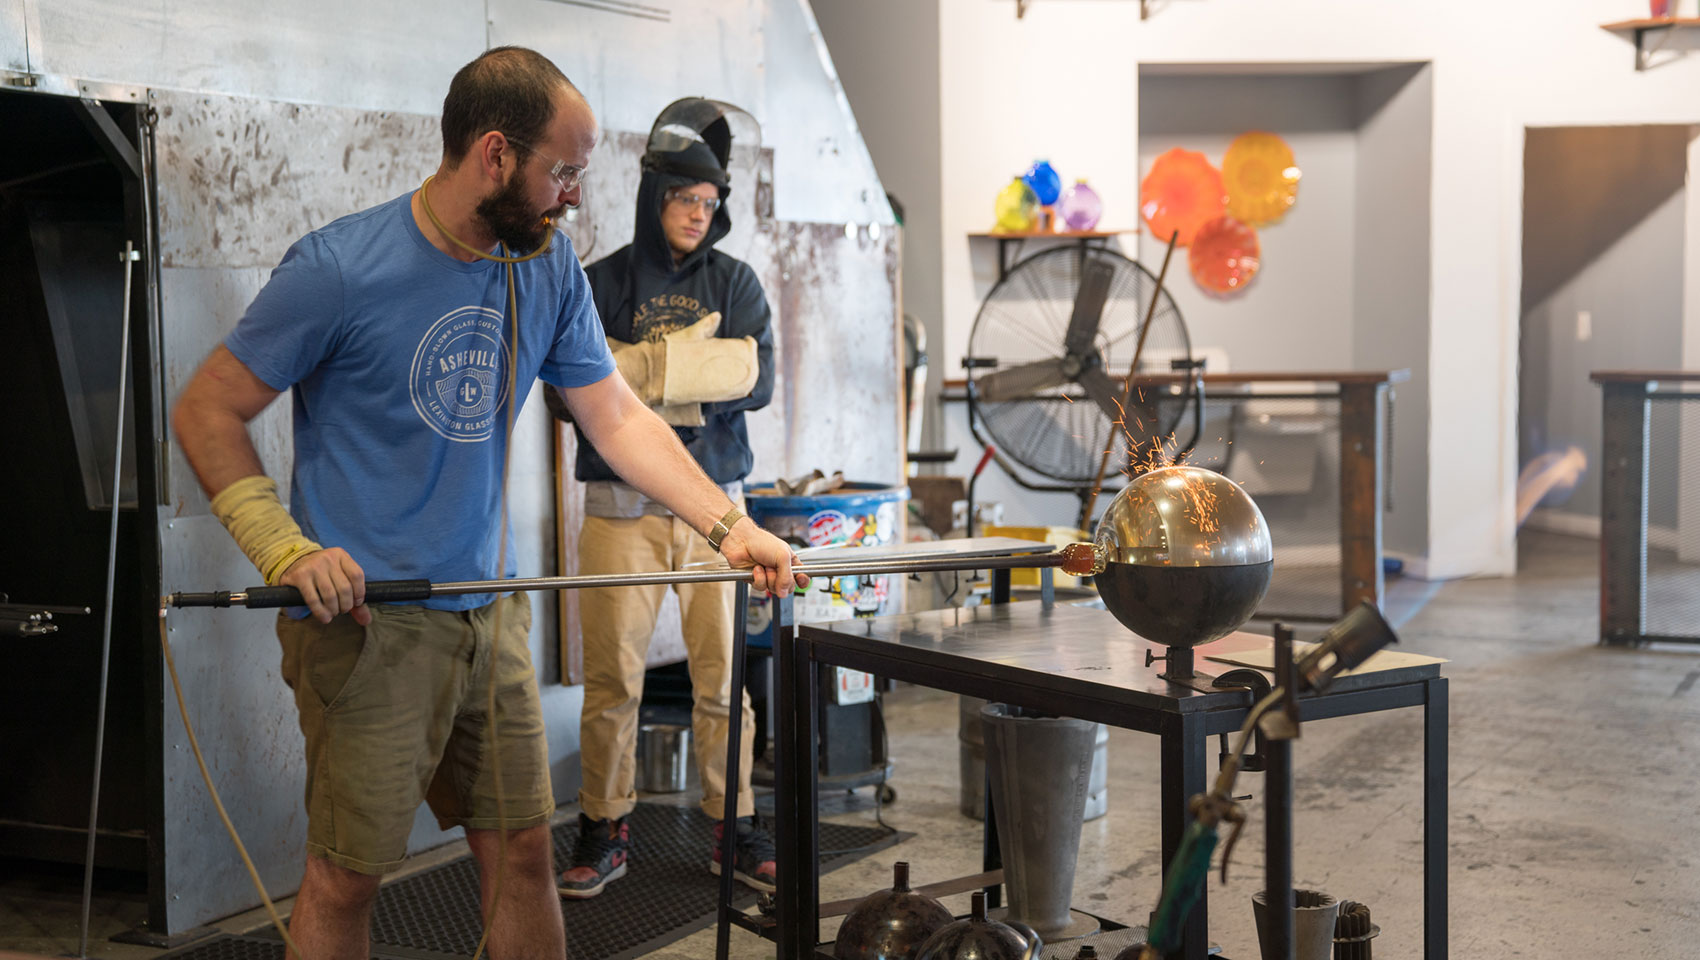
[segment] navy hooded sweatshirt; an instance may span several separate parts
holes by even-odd
[[[723,487],[742,482],[754,463],[743,413],[764,407],[772,400],[774,373],[770,306],[754,271],[745,263],[712,248],[731,230],[725,199],[726,189],[701,243],[676,267],[660,221],[668,189],[698,182],[679,176],[651,170],[643,172],[638,192],[633,242],[586,268],[597,311],[608,336],[623,342],[655,341],[718,310],[722,316],[717,336],[728,338],[752,337],[757,343],[758,377],[752,392],[744,398],[702,405],[704,424],[699,427],[674,427],[681,441],[710,478]],[[579,430],[576,475],[580,481],[607,481],[620,479]]]

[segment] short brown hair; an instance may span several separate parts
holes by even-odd
[[[453,77],[443,104],[441,126],[445,159],[451,167],[457,165],[478,138],[492,129],[521,142],[517,147],[529,153],[528,146],[541,140],[555,112],[554,96],[562,86],[576,93],[576,88],[552,61],[535,51],[515,45],[491,48],[461,68]]]

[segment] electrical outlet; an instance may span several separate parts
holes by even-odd
[[[1577,312],[1576,335],[1577,342],[1590,341],[1592,334],[1592,324],[1591,311],[1582,310]]]

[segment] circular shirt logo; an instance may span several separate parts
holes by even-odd
[[[451,312],[434,323],[419,343],[410,371],[410,393],[416,410],[429,427],[445,438],[459,442],[479,442],[491,436],[498,414],[507,398],[509,350],[503,336],[503,316],[496,310],[479,306],[467,306]]]

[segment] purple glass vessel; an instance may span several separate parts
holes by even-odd
[[[1064,191],[1059,202],[1058,209],[1068,229],[1074,231],[1091,231],[1097,224],[1102,212],[1102,202],[1097,193],[1082,178]]]

